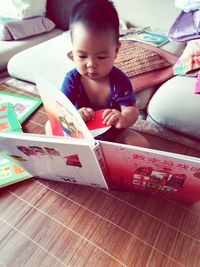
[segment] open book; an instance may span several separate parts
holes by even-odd
[[[50,179],[58,181],[67,182],[99,187],[107,189],[113,189],[144,192],[167,196],[173,198],[193,202],[200,200],[200,159],[196,158],[162,151],[102,141],[95,140],[75,109],[71,109],[69,105],[70,115],[77,120],[76,128],[81,132],[80,138],[71,138],[31,134],[19,133],[0,133],[0,151],[11,157],[26,170],[35,177]],[[41,90],[45,87],[49,89],[49,83],[42,78],[38,78],[37,85],[42,96]],[[51,85],[51,90],[59,91]]]

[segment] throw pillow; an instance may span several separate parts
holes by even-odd
[[[16,19],[8,18],[4,17],[0,17],[0,40],[7,41],[8,41],[13,39],[11,34],[10,33],[6,28],[5,26],[8,22],[12,21],[16,21]]]
[[[137,42],[129,41],[122,41],[122,44],[115,62],[115,65],[127,74],[130,79],[133,86],[134,91],[137,92],[152,86],[158,85],[172,77],[173,77],[173,66],[177,60],[177,56],[174,55],[159,48],[150,45]]]
[[[1,19],[0,22],[0,40],[8,41],[11,40],[18,40],[33,36],[47,32],[51,31],[55,26],[55,25],[51,20],[46,17],[35,17],[37,18],[32,18],[24,20],[9,20],[5,21],[5,19],[1,24]]]
[[[175,76],[176,75],[183,75],[189,72],[200,68],[200,40],[192,40],[188,42],[186,47],[182,54],[176,63],[173,68]]]
[[[186,41],[198,38],[200,38],[200,10],[196,10],[194,11],[187,12],[181,11],[181,12],[172,25],[169,31],[169,37],[171,40],[179,42]]]

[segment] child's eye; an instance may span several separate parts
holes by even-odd
[[[83,55],[79,55],[78,57],[83,59],[87,57],[88,56]]]
[[[105,59],[109,57],[106,56],[98,56],[98,59]]]

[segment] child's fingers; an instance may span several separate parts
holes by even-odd
[[[119,111],[115,110],[112,110],[108,109],[110,110],[105,110],[103,114],[104,120],[103,118],[103,123],[109,125],[114,125],[117,120],[118,120],[119,116]]]
[[[93,120],[94,118],[94,110],[91,108],[86,108],[86,111],[90,117],[90,120]]]
[[[94,117],[94,112],[91,108],[87,108],[86,107],[79,109],[79,112],[84,121],[88,121],[93,119]]]
[[[105,119],[111,112],[112,114],[112,109],[105,109],[102,115],[102,119]]]

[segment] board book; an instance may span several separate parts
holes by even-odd
[[[34,97],[24,96],[16,94],[10,93],[8,93],[4,91],[0,91],[0,104],[7,103],[13,104],[12,105],[13,107],[17,117],[20,123],[22,123],[39,107],[42,102],[41,99]]]
[[[22,131],[21,126],[21,125],[18,120],[15,112],[13,108],[12,104],[8,103],[4,103],[0,104],[0,132],[4,132],[13,131],[20,132]]]
[[[32,177],[31,175],[18,165],[10,159],[2,155],[0,157],[0,188],[27,179]],[[15,112],[13,108],[12,104],[8,103],[2,103],[4,104],[0,104],[0,132],[22,132],[21,125],[18,120]]]
[[[0,151],[15,160],[22,167],[35,177],[65,182],[85,185],[99,187],[112,190],[113,189],[129,191],[136,191],[164,196],[190,202],[195,202],[200,200],[200,159],[196,158],[157,150],[102,141],[95,140],[79,115],[76,109],[71,110],[69,105],[69,109],[78,122],[80,132],[82,133],[81,137],[71,138],[63,136],[52,136],[21,133],[16,134],[12,133],[0,133]],[[41,77],[36,80],[40,92],[44,86],[49,88],[49,83]],[[51,85],[51,89],[55,86]],[[55,87],[54,90],[59,90]]]
[[[32,177],[31,175],[13,161],[3,156],[0,156],[0,188],[7,186],[11,184],[19,182]]]

